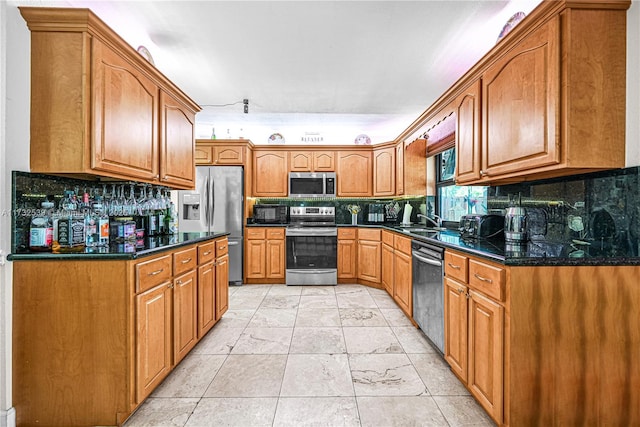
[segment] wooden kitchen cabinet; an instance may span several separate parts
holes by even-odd
[[[480,132],[481,120],[481,104],[480,100],[481,86],[481,81],[478,80],[462,91],[452,104],[457,116],[456,130],[456,184],[460,185],[469,182],[475,181],[480,178],[481,162],[481,136]]]
[[[227,253],[218,258],[216,262],[216,319],[219,320],[228,309],[229,303],[229,281],[228,277],[229,273],[229,263],[228,265],[229,257]]]
[[[503,422],[505,315],[504,303],[506,280],[506,270],[499,265],[448,250],[445,250],[444,303],[445,307],[445,359],[455,373],[494,420],[499,424]],[[496,301],[490,298],[486,293],[497,296]]]
[[[372,182],[372,153],[369,151],[356,151],[344,150],[337,152],[337,196],[342,197],[364,197],[373,195]]]
[[[338,228],[337,233],[337,276],[338,280],[343,279],[346,281],[350,282],[357,277],[357,228]]]
[[[213,260],[202,264],[198,268],[198,338],[201,338],[213,327],[217,320],[216,315],[216,269]]]
[[[393,299],[394,293],[394,250],[392,245],[388,245],[383,241],[382,247],[381,258],[381,281],[384,288]],[[383,234],[385,233],[392,234],[383,230]],[[394,236],[391,236],[392,241]]]
[[[395,183],[396,185],[395,160],[395,147],[389,147],[391,148],[374,149],[373,154],[373,196],[393,196],[396,192]]]
[[[360,228],[358,231],[358,247],[357,251],[358,255],[358,279],[376,284],[381,283],[381,245],[382,247],[380,229],[370,229]]]
[[[247,227],[245,234],[246,238],[245,245],[245,279],[246,283],[282,283],[285,277],[285,264],[286,258],[285,235],[283,227]]]
[[[198,299],[197,274],[195,270],[189,270],[189,271],[175,278],[173,282],[173,338],[174,364],[178,364],[190,351],[198,341]]]
[[[286,197],[288,194],[288,159],[287,152],[281,151],[259,151],[255,150],[253,154],[253,195],[256,197]]]
[[[30,153],[31,171],[36,172],[91,177],[106,177],[162,184],[174,188],[193,188],[193,127],[195,114],[201,108],[181,91],[92,13],[85,9],[39,8],[21,7],[20,11],[31,31],[31,132]]]
[[[394,278],[393,297],[396,302],[409,318],[412,318],[413,313],[412,308],[412,269],[411,246],[411,239],[395,234],[394,237],[394,266],[393,264]]]
[[[247,141],[239,140],[208,140],[196,139],[195,158],[196,165],[236,165],[240,166],[245,165],[245,156]]]
[[[289,151],[289,170],[292,172],[331,172],[335,171],[335,153],[332,151],[325,151],[306,150],[302,151]]]
[[[405,188],[404,184],[405,180],[404,171],[404,150],[405,146],[404,142],[398,142],[395,147],[395,181],[396,195],[405,195]]]

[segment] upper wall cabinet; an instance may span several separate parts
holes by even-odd
[[[376,149],[373,150],[374,167],[373,168],[373,196],[394,196],[396,191],[395,154],[395,147],[388,147],[390,148]]]
[[[480,142],[480,101],[481,81],[477,80],[463,91],[453,102],[454,111],[456,112],[457,121],[456,126],[456,166],[457,170],[456,183],[461,184],[480,179],[480,155],[481,151]]]
[[[344,197],[365,197],[373,195],[372,186],[372,155],[371,151],[356,151],[344,150],[337,153],[337,196]]]
[[[270,151],[254,150],[253,155],[253,196],[258,197],[286,197],[288,194],[288,161],[287,151]]]
[[[289,170],[292,172],[335,172],[335,153],[332,151],[317,151],[306,150],[302,151],[289,151]]]
[[[192,188],[194,179],[194,133],[195,113],[201,109],[187,96],[108,27],[88,9],[42,8],[21,7],[20,11],[31,31],[31,132],[30,155],[32,172],[129,179],[165,185],[176,188]]]
[[[196,165],[245,165],[245,161],[247,148],[250,144],[250,140],[212,140],[196,139],[195,160]]]

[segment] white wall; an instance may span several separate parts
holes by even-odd
[[[10,211],[11,185],[11,170],[29,171],[29,76],[30,34],[14,2],[6,3],[0,0],[0,211],[0,249],[5,254],[10,251],[10,216],[6,214]],[[626,160],[627,166],[640,166],[640,80],[636,77],[640,75],[640,4],[636,1],[632,5],[628,13],[627,64],[627,113]],[[5,266],[0,266],[0,427],[16,424],[11,408],[11,348],[12,290],[11,263],[7,262]],[[36,5],[37,1],[21,1],[22,4]]]

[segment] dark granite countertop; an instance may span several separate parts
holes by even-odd
[[[93,260],[100,259],[102,260],[135,259],[174,249],[179,247],[214,239],[229,235],[229,232],[197,232],[195,233],[180,233],[172,235],[153,237],[148,237],[141,241],[129,243],[111,243],[108,247],[96,248],[85,248],[82,252],[72,253],[32,252],[18,253],[12,253],[7,258],[12,261],[29,260]]]

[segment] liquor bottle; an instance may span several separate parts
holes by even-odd
[[[215,128],[212,128],[212,132],[211,139],[214,140],[216,139]]]
[[[29,246],[31,251],[52,251],[53,235],[53,225],[51,215],[51,211],[54,206],[53,202],[46,201],[41,202],[41,211],[32,217],[30,227],[30,233]]]
[[[65,195],[60,204],[60,210],[55,216],[52,250],[57,253],[80,252],[84,250],[85,246],[85,219],[81,212],[77,211],[78,205],[77,200],[73,191],[65,191]]]
[[[165,229],[167,234],[172,235],[177,233],[177,212],[174,203],[171,201],[169,201],[169,205],[166,210],[165,219]]]

